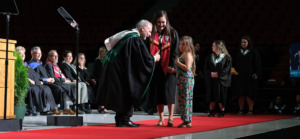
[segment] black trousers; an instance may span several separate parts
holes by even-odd
[[[129,122],[130,121],[130,117],[132,117],[133,113],[133,108],[132,105],[130,111],[124,112],[120,112],[116,111],[115,119],[116,123],[121,122]]]

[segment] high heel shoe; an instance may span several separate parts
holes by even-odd
[[[168,122],[167,126],[169,127],[173,127],[174,124],[172,119],[169,119]]]
[[[97,109],[99,113],[110,113],[107,109],[103,108],[99,108]]]
[[[163,126],[164,125],[164,121],[165,120],[161,119],[154,125],[157,126]]]
[[[251,110],[249,110],[246,115],[253,115],[253,111]]]

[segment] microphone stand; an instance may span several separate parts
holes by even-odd
[[[83,124],[83,118],[82,116],[78,116],[78,81],[79,67],[77,63],[76,69],[77,73],[76,78],[76,99],[76,116],[48,116],[47,119],[47,125],[66,126],[82,126]],[[75,29],[76,29],[76,54],[77,58],[76,59],[78,64],[78,58],[79,40],[79,35],[80,31],[79,26],[77,23],[69,14],[63,7],[61,7],[57,9],[58,11],[69,24]]]
[[[4,95],[5,93],[4,100],[4,120],[6,120],[7,103],[7,84],[8,80],[7,82],[8,78],[7,80],[8,76],[8,61],[9,63],[8,58],[8,51],[9,47],[8,49],[9,33],[9,26],[10,16],[8,13],[6,16],[6,29],[7,27],[6,34],[6,52],[5,67],[5,90]]]
[[[79,79],[78,81],[79,69],[78,57],[79,45],[79,35],[80,31],[79,26],[78,24],[76,27],[76,59],[77,63],[76,68],[76,74],[77,72],[76,77],[76,117],[78,117],[78,107],[79,109],[78,105],[79,107],[78,102],[78,87]]]
[[[8,74],[8,66],[9,62],[8,57],[8,52],[9,46],[8,48],[9,42],[9,27],[10,15],[8,12],[6,15],[6,51],[5,68],[5,83],[4,100],[4,111],[3,120],[0,120],[0,131],[17,131],[22,130],[22,119],[8,119],[7,121],[7,92]]]

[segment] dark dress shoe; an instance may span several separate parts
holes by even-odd
[[[37,116],[37,112],[35,110],[33,111],[32,112],[32,116]]]
[[[25,116],[30,116],[32,112],[31,111],[30,109],[27,109],[25,113]]]
[[[138,127],[141,125],[139,124],[137,124],[133,123],[130,119],[130,122]]]
[[[92,112],[92,111],[87,109],[84,107],[80,107],[79,110],[82,111],[87,114],[91,114]]]
[[[128,122],[120,122],[119,124],[116,123],[116,125],[117,127],[139,127],[140,126],[139,124],[134,124],[132,121],[128,121]],[[117,125],[118,125],[118,126]]]
[[[49,111],[45,111],[47,112],[40,112],[40,115],[51,115],[53,114]]]

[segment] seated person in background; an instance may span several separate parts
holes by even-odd
[[[300,94],[299,92],[296,96],[296,105],[294,109],[293,114],[300,115]]]
[[[40,75],[32,69],[24,62],[24,64],[28,69],[28,79],[30,83],[28,90],[28,94],[26,98],[26,103],[28,104],[26,114],[28,116],[30,115],[35,116],[37,115],[36,111],[37,109],[40,113],[40,115],[50,115],[53,113],[58,115],[62,113],[57,110],[57,106],[56,104],[50,88],[39,81]],[[16,52],[22,55],[23,62],[25,59],[25,53],[26,49],[24,47],[20,46],[19,46],[17,47],[16,48]],[[52,110],[52,113],[49,111]]]
[[[281,96],[277,96],[275,101],[271,102],[269,106],[269,113],[272,114],[284,114],[286,111],[286,107],[287,107],[285,103],[283,101]]]
[[[36,46],[32,48],[31,51],[32,58],[28,63],[31,68],[35,70],[35,72],[39,74],[40,76],[39,80],[43,82],[43,84],[48,86],[50,87],[56,103],[60,108],[60,106],[64,109],[63,113],[72,115],[76,114],[75,112],[71,110],[69,106],[73,105],[73,102],[70,100],[73,99],[72,91],[70,87],[70,85],[64,84],[61,82],[54,80],[54,78],[50,77],[47,72],[41,61],[40,61],[42,54],[40,47]],[[58,114],[57,112],[54,113]]]
[[[58,65],[57,66],[58,60],[58,55],[56,50],[50,50],[47,57],[47,61],[45,65],[44,66],[47,72],[50,76],[51,77],[57,82],[61,82],[63,83],[71,86],[74,98],[73,102],[76,102],[76,84],[75,82],[71,82],[71,80],[66,77],[62,72]],[[84,92],[78,85],[78,104],[84,104],[88,102],[88,95],[86,89]],[[85,113],[79,109],[78,113],[81,114]],[[89,113],[91,113],[88,111],[84,111]]]
[[[88,88],[89,96],[90,99],[92,104],[96,105],[95,101],[95,97],[96,97],[94,93],[95,92],[94,89],[96,86],[96,81],[95,84],[91,78],[90,74],[89,74],[85,65],[86,61],[85,56],[83,53],[79,53],[78,55],[78,59],[79,63],[78,61],[79,65],[78,63],[79,69],[79,74],[81,78],[86,84]],[[77,60],[76,62],[77,57],[76,57],[73,63],[73,65],[77,66]],[[110,111],[105,110],[107,111],[106,113]]]
[[[71,82],[75,83],[77,82],[76,77],[77,79],[77,75],[76,66],[72,65],[71,63],[73,60],[72,52],[68,50],[65,50],[63,54],[64,61],[61,63],[60,67],[62,72],[68,80],[69,78]],[[94,96],[90,94],[93,94],[93,91],[91,86],[88,86],[83,78],[79,72],[78,77],[78,89],[81,94],[89,94],[88,96],[88,99],[91,103],[91,99],[94,99]],[[79,103],[80,105],[79,110],[83,111],[86,113],[91,113],[91,110],[86,109],[85,107],[85,103]],[[82,98],[84,97],[80,97],[78,98]]]

